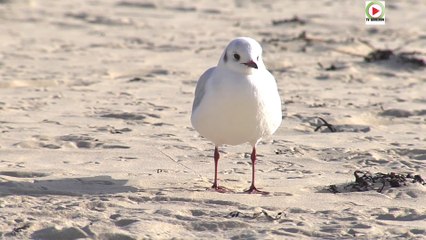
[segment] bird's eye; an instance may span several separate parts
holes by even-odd
[[[257,56],[257,62],[259,60],[259,56]]]
[[[233,55],[233,56],[236,61],[240,60],[240,55],[236,53]]]

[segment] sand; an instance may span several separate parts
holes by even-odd
[[[102,1],[2,0],[0,7],[0,239],[306,239],[310,238],[329,239],[422,239],[426,238],[426,186],[411,183],[399,188],[386,187],[381,193],[374,190],[363,192],[350,191],[334,194],[326,190],[329,185],[342,185],[354,181],[353,171],[412,173],[426,177],[426,68],[412,63],[405,63],[395,55],[389,60],[368,63],[362,58],[375,49],[392,49],[396,54],[415,51],[420,53],[411,56],[424,61],[426,41],[426,4],[422,0],[386,1],[387,17],[385,26],[365,26],[363,1],[214,1]],[[271,193],[267,196],[242,194],[251,184],[250,145],[223,147],[219,170],[220,183],[236,192],[222,194],[210,190],[213,176],[213,145],[195,132],[189,120],[196,81],[205,69],[216,64],[226,44],[236,36],[247,36],[257,39],[263,46],[265,63],[276,78],[285,108],[283,124],[274,136],[261,142],[258,147],[257,186]],[[319,117],[334,125],[339,132],[329,132],[326,127],[314,132],[320,122]]]

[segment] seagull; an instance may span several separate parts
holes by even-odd
[[[193,127],[199,134],[214,143],[214,164],[215,168],[213,189],[219,192],[227,192],[227,189],[218,185],[218,163],[220,156],[218,148],[222,145],[236,145],[248,143],[252,146],[251,158],[252,170],[252,178],[251,185],[245,193],[253,193],[266,194],[268,193],[257,189],[255,183],[256,144],[263,138],[271,135],[278,129],[282,120],[281,101],[275,79],[265,66],[262,59],[262,46],[255,40],[248,37],[238,37],[228,44],[220,58],[218,65],[210,68],[202,74],[197,83],[192,110],[191,121]]]

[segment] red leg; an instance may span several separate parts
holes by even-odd
[[[215,167],[214,182],[212,188],[216,191],[222,193],[228,192],[231,191],[227,189],[218,185],[217,181],[218,177],[218,163],[220,156],[218,149],[218,148],[216,145],[214,152],[214,161]]]
[[[214,178],[214,182],[212,188],[213,188],[217,190],[218,188],[217,180],[218,170],[218,162],[220,157],[218,149],[218,148],[216,145],[214,152],[214,161],[215,169]]]
[[[260,194],[265,195],[270,193],[267,192],[258,190],[255,186],[255,172],[256,154],[256,150],[254,146],[251,154],[252,170],[252,183],[249,189],[246,191],[244,192],[251,194]]]

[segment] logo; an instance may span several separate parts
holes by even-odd
[[[384,25],[385,23],[385,1],[365,1],[365,23],[368,25]]]

